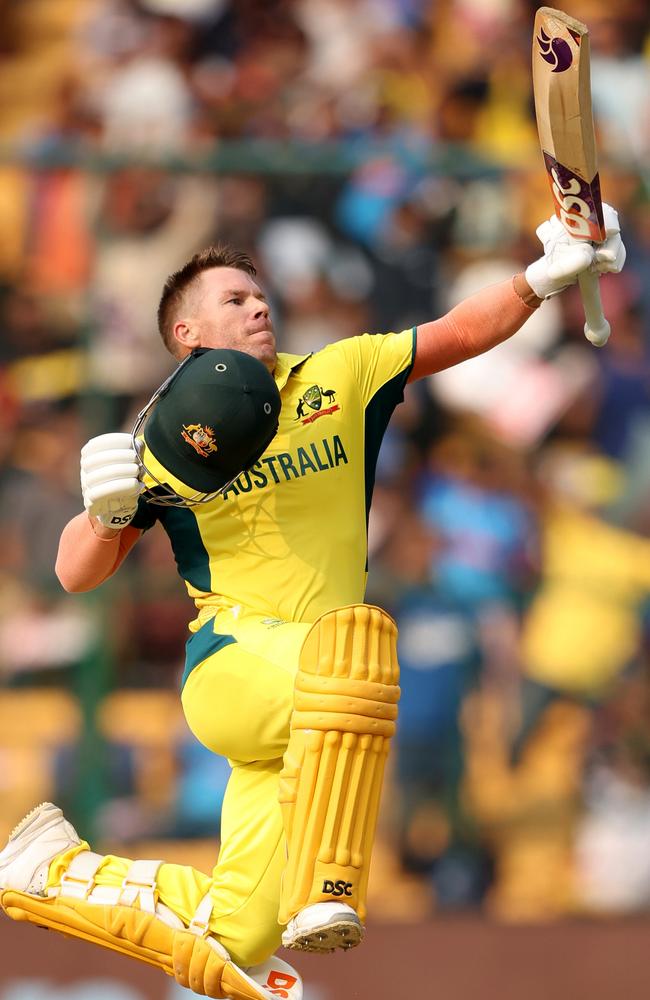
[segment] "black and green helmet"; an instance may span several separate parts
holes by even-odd
[[[142,465],[146,499],[166,505],[188,506],[212,499],[259,459],[277,432],[281,404],[279,392],[273,377],[259,360],[243,352],[227,349],[199,349],[192,352],[158,390],[137,418],[133,431],[134,442]]]

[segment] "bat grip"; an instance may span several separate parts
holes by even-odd
[[[601,300],[598,275],[592,272],[586,271],[579,275],[578,281],[584,309],[586,322],[584,328],[584,333],[587,340],[595,346],[600,347],[605,346],[610,334],[610,325],[604,315]]]

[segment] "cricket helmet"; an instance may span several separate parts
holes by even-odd
[[[146,500],[168,506],[191,506],[211,500],[258,460],[271,442],[277,431],[281,404],[279,391],[271,374],[259,360],[243,352],[227,349],[197,349],[190,354],[161,386],[138,416],[132,434],[143,472]]]

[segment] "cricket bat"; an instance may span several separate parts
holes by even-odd
[[[539,138],[553,198],[556,214],[567,231],[576,238],[598,243],[606,239],[599,180],[591,100],[589,35],[586,25],[560,11],[545,6],[536,11],[532,54],[533,87]],[[578,279],[586,320],[584,330],[586,338],[596,346],[604,346],[610,334],[610,326],[603,313],[598,275],[585,271]]]

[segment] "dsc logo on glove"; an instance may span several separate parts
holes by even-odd
[[[330,880],[324,880],[322,890],[323,894],[329,894],[336,897],[344,896],[352,896],[352,883],[341,880],[334,882]]]

